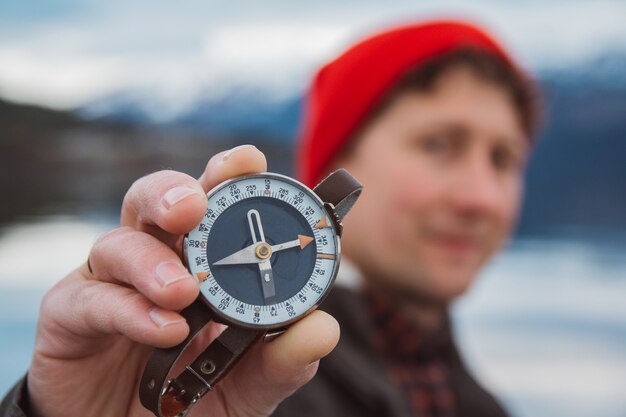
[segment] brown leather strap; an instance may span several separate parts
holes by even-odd
[[[186,415],[193,404],[217,383],[228,371],[248,348],[256,338],[261,336],[262,332],[235,327],[229,327],[189,366],[179,376],[172,380],[165,380],[174,364],[188,345],[204,326],[213,319],[213,315],[203,301],[198,299],[180,313],[186,318],[190,330],[189,335],[182,343],[171,348],[154,350],[146,366],[141,380],[139,389],[140,399],[143,405],[158,417],[173,417]]]
[[[190,306],[181,311],[181,315],[186,318],[190,331],[186,339],[178,345],[167,349],[155,349],[148,361],[143,374],[140,384],[140,399],[143,405],[158,416],[159,414],[159,404],[161,392],[165,389],[167,376],[175,362],[197,334],[212,318],[212,314],[200,299],[196,299]]]
[[[262,335],[261,331],[230,326],[198,356],[190,366],[175,379],[177,385],[183,388],[170,390],[170,394],[186,404],[194,403],[217,383],[232,367],[252,344],[257,339]]]
[[[341,221],[355,203],[362,191],[363,187],[361,183],[357,180],[346,170],[342,168],[333,172],[318,184],[313,190],[322,200],[323,202],[332,204],[339,221]]]

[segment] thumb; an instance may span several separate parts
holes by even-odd
[[[267,416],[274,410],[279,403],[311,379],[316,373],[320,359],[328,354],[338,343],[340,331],[337,321],[330,315],[322,311],[315,311],[291,326],[283,335],[268,343],[257,343],[250,351],[216,389],[221,389],[228,415],[240,417]]]

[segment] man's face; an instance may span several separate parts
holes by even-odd
[[[362,132],[351,154],[336,163],[346,168],[364,184],[363,194],[345,221],[345,232],[342,242],[345,255],[356,264],[370,282],[398,294],[438,302],[446,302],[465,291],[483,264],[504,242],[515,222],[522,192],[522,176],[528,149],[528,141],[521,128],[514,108],[507,94],[502,88],[479,79],[468,70],[460,68],[445,73],[429,93],[406,93],[400,96]]]

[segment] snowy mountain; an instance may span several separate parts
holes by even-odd
[[[290,173],[290,155],[297,129],[302,100],[300,94],[276,96],[262,89],[238,88],[220,96],[201,91],[185,105],[169,106],[157,92],[126,92],[107,97],[70,113],[0,102],[0,162],[14,174],[5,176],[0,186],[9,195],[19,194],[22,205],[12,212],[21,212],[31,207],[40,207],[29,196],[45,197],[50,204],[57,198],[80,202],[87,196],[91,202],[93,196],[85,192],[89,184],[80,185],[74,172],[82,172],[86,167],[103,175],[96,176],[102,183],[99,204],[116,204],[132,179],[152,170],[172,167],[196,173],[212,152],[239,143],[258,143],[266,153],[274,170]],[[563,235],[624,234],[626,227],[626,56],[616,54],[578,67],[540,72],[546,103],[545,123],[528,170],[525,205],[518,233],[529,236]],[[13,177],[31,180],[26,187],[14,181]],[[46,176],[45,185],[36,179]],[[40,190],[34,193],[22,190]]]

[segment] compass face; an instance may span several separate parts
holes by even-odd
[[[308,188],[295,180],[278,174],[266,173],[242,177],[224,182],[209,192],[207,211],[201,223],[190,232],[184,244],[189,270],[199,279],[201,294],[214,311],[229,322],[247,326],[266,328],[279,327],[294,321],[319,304],[332,284],[339,264],[339,240],[321,200]]]

